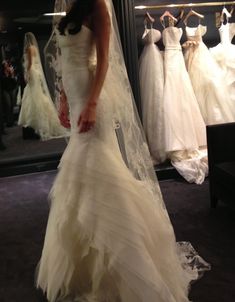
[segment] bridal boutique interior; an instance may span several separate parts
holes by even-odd
[[[184,51],[187,72],[191,82],[190,99],[193,91],[202,89],[199,81],[194,80],[201,77],[200,70],[193,74],[199,60],[193,61],[197,42],[192,39],[190,28],[202,28],[203,41],[212,57],[221,59],[221,50],[217,47],[220,42],[219,27],[228,23],[234,24],[233,1],[218,2],[212,1],[194,1],[189,5],[188,1],[138,0],[114,1],[127,69],[138,109],[149,143],[150,148],[163,195],[178,240],[191,241],[196,250],[212,265],[212,269],[198,282],[192,285],[190,299],[195,302],[222,302],[233,301],[235,294],[233,285],[235,266],[234,258],[235,246],[233,242],[235,214],[233,204],[220,202],[216,209],[210,209],[209,178],[203,179],[200,185],[190,184],[179,175],[183,166],[179,166],[178,153],[171,157],[165,155],[175,149],[165,148],[165,135],[161,129],[165,129],[162,111],[164,107],[163,100],[173,98],[172,91],[176,86],[167,86],[168,97],[164,99],[164,79],[168,78],[171,84],[169,71],[172,67],[163,62],[165,43],[168,37],[163,38],[163,29],[169,27],[182,28],[182,37],[180,41]],[[0,4],[0,30],[1,62],[6,61],[15,69],[11,89],[7,89],[12,101],[8,102],[1,95],[0,110],[0,178],[0,207],[1,233],[0,256],[2,267],[0,274],[0,293],[3,301],[26,302],[46,301],[42,294],[34,288],[34,273],[36,264],[41,252],[49,208],[47,197],[56,174],[55,170],[67,143],[67,138],[59,138],[42,141],[33,129],[22,129],[18,124],[20,105],[26,83],[24,79],[23,64],[23,48],[25,33],[32,32],[36,37],[39,47],[42,64],[44,69],[43,49],[51,32],[51,17],[44,15],[53,11],[54,1],[21,2],[12,0]],[[197,120],[197,125],[204,123],[204,129],[222,112],[227,119],[221,121],[231,123],[229,106],[221,108],[221,103],[216,103],[214,113],[210,111],[211,107],[204,106],[205,99],[199,94],[193,97],[197,106],[189,112],[201,112],[201,117],[194,115],[191,120]],[[144,49],[149,42],[145,35],[146,31],[153,28],[158,31],[151,37],[158,48],[158,54],[151,57]],[[154,92],[156,87],[159,103],[153,104],[142,101],[148,91]],[[148,72],[150,64],[155,66],[151,72],[157,72],[156,82],[151,81],[151,75],[144,78],[144,72]],[[208,64],[208,52],[203,49],[203,55],[196,53],[197,57],[203,57],[204,69]],[[189,79],[184,76],[183,81],[174,93],[179,95]],[[194,143],[201,151],[206,143],[199,143],[200,138]],[[173,128],[179,130],[177,138],[181,135],[182,126],[168,129],[169,136]],[[230,58],[231,67],[234,57],[230,52],[226,52],[226,58]],[[192,9],[195,13],[184,23]],[[233,89],[233,82],[229,82],[228,91]],[[211,87],[218,85],[217,76]],[[176,80],[182,76],[174,71]],[[166,11],[170,12],[161,20],[160,18]],[[3,64],[1,64],[1,80],[3,77]],[[225,8],[224,14],[221,22],[221,12]],[[175,49],[168,45],[168,52]],[[230,78],[230,73],[225,73],[226,77]],[[192,130],[197,126],[192,122]],[[180,48],[173,45],[179,53]],[[213,95],[215,101],[218,92]],[[144,86],[140,80],[145,79]],[[225,62],[223,58],[218,64]],[[178,113],[176,106],[173,111]],[[170,111],[168,116],[173,118]],[[231,39],[232,45],[235,39]],[[208,93],[206,89],[204,96]],[[214,73],[217,67],[213,68]],[[186,26],[188,31],[186,36]]]
[[[206,126],[235,122],[234,93],[234,80],[235,76],[234,69],[234,25],[233,2],[227,2],[227,8],[224,2],[205,3],[198,1],[191,3],[181,3],[177,1],[172,4],[153,1],[146,3],[135,1],[136,21],[137,34],[142,121],[152,157],[157,167],[170,163],[189,182],[201,183],[207,175],[207,145],[205,132]]]

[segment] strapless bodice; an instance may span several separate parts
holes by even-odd
[[[89,63],[89,60],[94,49],[94,45],[93,34],[91,30],[86,26],[82,25],[81,30],[77,34],[73,35],[68,34],[62,35],[57,31],[57,38],[59,46],[61,50],[62,60],[62,70],[66,70],[70,69],[87,67]]]
[[[201,42],[202,40],[202,36],[204,36],[207,31],[207,27],[202,25],[198,25],[197,27],[187,27],[186,25],[186,31],[187,39],[190,41]]]
[[[162,34],[163,42],[165,46],[165,50],[172,49],[181,49],[180,40],[182,36],[182,30],[183,29],[171,26],[164,29]]]
[[[152,44],[158,42],[161,38],[161,33],[160,31],[153,28],[148,29],[146,28],[143,34],[142,39],[144,44]]]

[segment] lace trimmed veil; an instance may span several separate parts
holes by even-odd
[[[40,74],[40,83],[43,91],[50,99],[50,95],[47,84],[42,65],[41,61],[39,48],[35,35],[31,32],[27,32],[24,37],[23,59],[23,63],[24,73],[25,79],[27,80],[29,76],[28,66],[29,62],[29,49],[31,49],[32,53],[32,58],[33,64],[37,64],[37,70],[39,70]]]

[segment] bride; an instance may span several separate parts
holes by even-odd
[[[19,115],[18,124],[24,127],[32,127],[42,140],[47,140],[60,137],[69,136],[65,129],[65,128],[61,126],[56,109],[52,101],[47,85],[43,70],[37,41],[33,33],[27,32],[24,38],[24,62],[25,76],[27,83],[23,93],[21,109]]]
[[[184,242],[176,243],[174,232],[165,207],[154,171],[145,139],[136,112],[122,54],[115,16],[111,0],[79,0],[73,1],[57,0],[55,4],[56,16],[67,9],[67,15],[60,20],[55,17],[54,30],[45,52],[47,57],[55,60],[54,70],[57,77],[56,86],[60,83],[61,93],[60,119],[63,124],[71,127],[71,138],[60,162],[59,171],[50,194],[51,206],[41,258],[37,270],[37,286],[46,292],[48,301],[147,302],[188,302],[189,282],[198,278],[204,270],[208,270],[210,266],[200,258],[189,243]]]

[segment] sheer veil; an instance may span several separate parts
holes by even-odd
[[[111,31],[109,55],[109,66],[102,92],[106,94],[111,100],[111,112],[106,113],[111,115],[115,126],[118,140],[122,154],[127,166],[135,178],[145,184],[145,188],[150,192],[151,200],[153,204],[153,210],[156,208],[154,204],[158,204],[163,210],[171,228],[171,224],[162,197],[158,182],[141,123],[138,114],[127,73],[124,60],[117,22],[113,5],[112,0],[105,0],[111,20]],[[60,51],[56,37],[56,27],[61,17],[74,0],[56,0],[55,2],[52,34],[44,50],[46,62],[46,68],[50,86],[51,93],[54,99],[57,100],[62,83],[61,78],[61,70]],[[209,269],[209,265],[200,257],[197,254],[190,244],[185,242],[178,243],[176,248],[175,240],[172,240],[172,248],[177,249],[179,256],[182,260],[182,264],[191,267],[191,274],[199,275],[203,271]],[[90,59],[89,69],[95,70],[96,64],[96,57],[94,52]]]
[[[30,47],[32,49],[34,65],[35,63],[40,73],[40,83],[43,91],[45,95],[47,95],[50,99],[50,95],[47,84],[42,65],[40,55],[39,47],[36,38],[32,32],[27,32],[25,35],[24,40],[23,57],[23,61],[24,75],[26,79],[26,81],[29,76],[27,68],[29,63],[28,58],[28,51]]]

